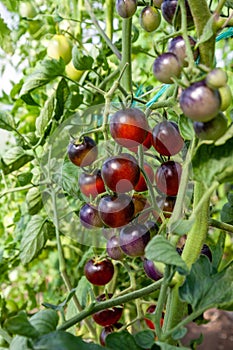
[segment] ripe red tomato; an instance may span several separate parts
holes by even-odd
[[[99,214],[102,220],[107,226],[115,228],[123,226],[129,223],[133,219],[134,211],[134,205],[131,197],[125,194],[121,194],[117,195],[107,195],[102,198],[101,199],[98,206]]]
[[[148,189],[147,184],[145,180],[144,176],[142,172],[140,172],[140,175],[139,180],[134,188],[135,191],[140,192],[147,191]],[[153,183],[154,177],[154,172],[152,168],[149,163],[144,162],[144,170],[147,176],[149,181],[152,183]]]
[[[100,286],[105,285],[111,280],[114,274],[114,266],[110,259],[99,260],[91,259],[86,262],[86,263],[84,267],[84,273],[89,282],[93,284],[94,285]]]
[[[115,307],[110,308],[112,309],[107,309],[99,311],[93,314],[92,317],[96,323],[104,327],[113,325],[117,323],[121,317],[123,312],[123,307],[121,306],[117,306]],[[103,294],[97,297],[97,301],[101,301],[99,302],[106,300],[106,296],[107,295]],[[108,298],[112,298],[112,294],[108,294]]]
[[[156,184],[158,189],[163,193],[164,193],[169,196],[176,196],[178,192],[179,186],[182,170],[181,164],[177,162],[173,161],[169,161],[165,162],[157,169],[155,177]]]
[[[140,175],[140,168],[136,159],[132,155],[125,153],[119,155],[110,157],[111,158],[106,159],[102,166],[101,174],[106,185],[113,191],[117,193],[123,193],[131,191],[138,182]]]
[[[85,196],[95,198],[98,194],[106,192],[104,182],[101,175],[101,171],[99,170],[98,170],[93,173],[94,174],[82,173],[80,174],[78,182],[80,189],[80,190]]]
[[[152,139],[152,143],[157,152],[161,155],[168,156],[174,155],[180,152],[181,149],[183,148],[184,142],[179,132],[179,130],[177,124],[171,121],[164,121],[162,122],[157,124],[153,129],[152,135],[153,135]]]
[[[93,163],[97,158],[98,154],[98,150],[95,141],[91,138],[87,136],[84,136],[82,141],[81,144],[79,140],[75,140],[70,143],[68,147],[68,155],[71,162],[78,166],[83,167],[87,166]]]
[[[112,115],[110,121],[110,132],[114,140],[122,146],[129,148],[133,147],[137,147],[138,145],[143,143],[147,136],[149,128],[147,119],[144,113],[140,110],[136,108],[127,108],[119,111]]]

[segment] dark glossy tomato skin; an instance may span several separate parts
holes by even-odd
[[[134,204],[134,217],[136,218],[137,222],[144,222],[147,220],[150,213],[149,211],[144,213],[142,213],[142,211],[150,207],[150,204],[145,196],[136,193],[132,196],[132,200]]]
[[[165,194],[169,196],[176,196],[178,192],[179,186],[182,170],[180,163],[172,161],[168,161],[163,163],[162,163],[160,167],[158,168],[156,172],[155,179],[158,190]]]
[[[219,112],[216,117],[207,122],[194,122],[193,125],[194,130],[198,138],[202,140],[211,140],[215,141],[225,134],[226,131],[228,126],[228,121],[224,114],[221,112]]]
[[[101,199],[98,206],[98,210],[102,221],[108,226],[114,228],[120,227],[125,225],[129,223],[133,219],[134,211],[134,205],[131,197],[125,194],[120,194],[118,195],[107,195],[102,198]]]
[[[123,18],[129,18],[133,16],[136,11],[137,7],[137,1],[135,0],[117,0],[116,3],[116,9],[119,15]]]
[[[93,259],[89,259],[86,263],[84,267],[84,273],[89,282],[93,284],[94,285],[100,286],[105,285],[111,280],[114,274],[114,266],[111,261],[111,260],[107,259],[101,260],[100,261]]]
[[[118,111],[111,116],[110,123],[110,132],[114,140],[120,145],[128,148],[133,147],[137,147],[138,145],[143,143],[146,138],[149,129],[147,120],[145,115],[142,111],[137,108],[127,108]]]
[[[138,182],[140,175],[140,168],[138,164],[136,159],[131,155],[126,153],[122,153],[122,154],[115,156],[110,157],[106,159],[102,166],[101,174],[106,186],[114,192],[119,193],[123,193],[131,191]]]
[[[176,55],[175,55],[171,52],[165,52],[156,58],[153,64],[153,73],[157,80],[163,83],[170,84],[174,83],[174,82],[171,77],[179,77],[181,73],[182,68]]]
[[[89,203],[85,203],[81,208],[79,214],[80,221],[83,226],[89,229],[93,229],[97,227],[103,227],[104,225],[99,215],[98,209],[99,208]]]
[[[107,326],[105,327],[101,330],[101,331],[99,339],[100,340],[100,344],[103,346],[107,345],[106,344],[106,339],[107,335],[113,332],[114,332],[114,327],[112,326]]]
[[[121,229],[120,234],[119,242],[122,250],[124,251],[124,253],[132,257],[141,256],[145,255],[144,254],[145,248],[150,239],[150,233],[148,229],[145,225],[141,224],[138,223],[138,224],[126,226]]]
[[[153,131],[149,130],[146,138],[143,142],[142,144],[143,150],[145,153],[152,145],[152,132]],[[137,153],[139,149],[139,147],[140,145],[133,147],[128,147],[129,150],[135,153]]]
[[[138,192],[140,192],[147,191],[148,189],[146,181],[144,176],[142,172],[140,172],[140,175],[139,180],[135,186],[134,185],[134,190]],[[144,163],[143,167],[145,172],[147,176],[149,181],[152,183],[153,183],[154,177],[154,172],[152,168],[149,163],[144,162]]]
[[[106,248],[108,256],[114,260],[122,260],[125,256],[125,255],[121,248],[120,249],[119,238],[118,236],[113,236],[107,241],[107,245]]]
[[[176,154],[180,152],[184,145],[184,142],[180,134],[177,124],[171,121],[164,121],[160,123],[159,123],[153,128],[152,135],[153,135],[152,142],[153,146],[160,155],[169,156],[175,155]]]
[[[180,9],[177,10],[178,1],[176,0],[164,0],[162,4],[161,3],[161,8],[162,14],[164,18],[169,24],[173,24],[175,27],[176,28],[180,28],[181,26],[181,13]],[[188,27],[194,26],[193,25],[193,20],[189,6],[187,0],[185,0],[186,10],[187,23]],[[176,16],[175,18],[173,17]]]
[[[143,267],[145,272],[147,276],[155,281],[157,281],[163,277],[163,276],[156,268],[153,261],[148,259],[144,258],[143,263]]]
[[[188,66],[188,62],[186,60],[187,56],[186,55],[186,46],[184,38],[181,36],[177,36],[170,40],[168,47],[168,51],[171,52],[176,55],[179,61],[182,66]],[[199,54],[199,50],[198,49],[194,50],[195,44],[196,46],[196,41],[190,36],[188,36],[191,47],[193,50],[193,56],[194,60],[197,60]]]
[[[104,327],[111,326],[117,323],[121,317],[123,312],[123,307],[121,306],[117,306],[115,307],[110,308],[112,309],[107,309],[99,311],[93,314],[92,317],[96,323]],[[107,295],[103,294],[97,297],[97,301],[101,302],[102,301],[106,300],[106,296]],[[108,299],[112,297],[112,294],[108,294]]]
[[[70,143],[68,147],[68,155],[71,162],[78,166],[83,167],[90,165],[97,159],[98,153],[98,152],[95,141],[91,138],[87,136],[84,136],[82,141],[80,144],[79,140],[75,140]]]
[[[192,84],[181,93],[180,100],[180,106],[184,114],[191,119],[195,121],[202,122],[206,122],[214,118],[218,114],[220,107],[221,102],[219,93],[217,90],[213,90],[206,86],[205,81],[201,81]]]
[[[152,32],[157,29],[160,25],[161,21],[161,17],[160,13],[155,7],[151,6],[145,6],[142,10],[140,14],[140,19],[139,17],[140,24],[143,29],[148,32]]]
[[[165,198],[163,197],[158,197],[157,199],[157,203],[159,207],[160,208],[161,208],[165,217],[166,218],[170,217],[173,210],[175,206],[176,201],[176,197],[169,197],[169,196]]]
[[[104,182],[101,175],[101,171],[99,170],[91,174],[85,173],[81,173],[79,177],[78,183],[80,190],[85,196],[95,198],[98,194],[106,192]]]

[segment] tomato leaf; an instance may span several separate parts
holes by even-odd
[[[44,60],[39,62],[36,66],[34,70],[31,74],[27,76],[25,81],[22,87],[20,95],[21,99],[24,95],[26,95],[35,89],[42,86],[46,84],[57,77],[62,75],[64,72],[65,68],[65,64],[63,60],[61,58],[59,61],[54,59],[46,59]]]
[[[5,111],[0,111],[0,128],[3,129],[10,131],[12,131],[12,129],[15,129],[15,123],[13,117],[9,112]]]
[[[80,192],[79,188],[78,183],[79,174],[78,167],[69,161],[65,161],[62,167],[62,171],[61,178],[59,179],[61,182],[62,187],[65,192],[71,195],[76,197],[81,198]]]
[[[30,215],[34,215],[38,213],[43,206],[42,197],[41,198],[41,193],[38,187],[34,187],[28,190],[26,197],[26,200],[28,211]]]
[[[176,248],[165,238],[161,236],[154,236],[151,240],[147,245],[145,249],[145,256],[150,260],[161,262],[165,264],[172,265],[182,269],[184,273],[188,271],[188,269],[185,263],[182,259],[181,257],[176,250]]]
[[[7,53],[12,54],[13,52],[13,47],[11,37],[11,31],[1,17],[0,18],[0,47]]]
[[[90,56],[84,55],[81,51],[77,46],[74,46],[72,52],[72,60],[74,67],[78,70],[88,70],[92,69],[93,63],[94,61],[92,57]]]
[[[46,220],[42,217],[38,215],[34,215],[28,223],[22,237],[20,248],[20,257],[21,261],[24,265],[28,263],[34,259],[41,251],[45,244],[51,228],[51,224]]]
[[[233,137],[224,144],[219,146],[215,146],[214,144],[201,144],[198,148],[193,158],[192,163],[193,168],[194,180],[203,181],[207,186],[211,186],[212,182],[216,180],[220,182],[225,182],[233,179],[233,167],[232,163],[233,155]]]
[[[49,309],[45,309],[47,310],[41,310],[34,315],[30,318],[30,322],[40,335],[48,334],[56,329],[59,319],[58,315],[56,311]]]
[[[20,311],[17,315],[10,318],[6,320],[5,325],[6,329],[11,333],[31,338],[35,338],[39,336],[39,333],[34,326],[30,323],[28,319],[25,311]]]
[[[138,345],[143,349],[150,349],[154,343],[155,335],[155,333],[153,331],[149,330],[143,330],[145,331],[141,331],[135,334],[134,337],[135,340],[137,345]]]
[[[114,350],[120,350],[118,349],[125,350],[139,350],[141,349],[137,344],[134,338],[129,332],[125,331],[120,331],[122,332],[112,333],[108,334],[107,338],[106,339],[106,344],[109,349]]]
[[[213,307],[224,308],[230,303],[233,303],[233,261],[221,271],[216,273],[213,269],[208,258],[202,254],[197,261],[192,267],[190,274],[186,278],[185,282],[179,289],[179,294],[181,299],[185,301],[191,305],[194,311],[206,309]]]
[[[233,222],[233,208],[232,197],[232,193],[228,194],[228,202],[224,204],[221,210],[221,214],[220,212],[221,217],[221,221],[225,222],[226,223],[232,224]]]
[[[27,338],[22,336],[16,335],[13,339],[10,344],[9,350],[31,350],[31,346],[30,349],[27,345]]]
[[[36,350],[42,350],[46,349],[53,350],[78,350],[76,349],[83,350],[97,350],[104,349],[102,346],[95,344],[82,341],[81,337],[78,337],[71,334],[67,332],[61,331],[55,331],[38,338],[33,344],[33,349]],[[106,350],[108,350],[107,347]]]
[[[56,103],[55,114],[54,118],[57,120],[59,120],[63,114],[66,101],[69,95],[69,90],[68,85],[65,79],[62,79],[59,83],[56,92]]]
[[[2,158],[0,163],[0,167],[6,175],[14,171],[19,169],[27,163],[34,158],[30,153],[30,151],[25,151],[22,147],[18,146],[13,146],[6,152]]]
[[[191,119],[186,117],[182,114],[183,115],[180,115],[178,123],[179,129],[180,132],[182,137],[186,140],[191,140],[195,137],[195,133],[193,128],[193,124],[191,120]]]
[[[207,22],[199,39],[196,46],[198,46],[202,43],[206,42],[207,41],[213,36],[214,32],[213,28],[214,20],[214,16],[211,16]]]
[[[180,346],[182,347],[175,347],[177,346],[170,345],[166,343],[164,343],[160,341],[156,341],[155,344],[159,345],[161,350],[174,350],[178,349],[183,350],[188,350],[191,348],[184,347]]]
[[[44,107],[41,109],[40,114],[37,118],[36,121],[36,134],[39,138],[40,137],[44,135],[52,120],[53,114],[54,114],[55,102],[55,94],[52,94],[46,101]]]

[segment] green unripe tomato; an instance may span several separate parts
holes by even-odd
[[[75,81],[79,81],[82,76],[84,72],[83,70],[77,70],[74,66],[72,60],[66,65],[65,71],[67,76],[71,79]]]
[[[227,73],[221,69],[219,68],[215,68],[207,74],[206,79],[206,83],[208,87],[213,88],[220,88],[226,85],[228,78]]]
[[[116,9],[118,14],[123,18],[129,18],[133,16],[136,11],[137,7],[137,0],[117,0],[116,3]]]
[[[19,5],[19,13],[21,17],[30,18],[34,18],[37,14],[37,12],[35,8],[32,4],[33,3],[27,2],[20,2]]]
[[[62,58],[67,65],[70,61],[72,57],[72,46],[71,42],[68,38],[61,34],[56,34],[51,39],[47,48],[47,54],[50,58],[58,60]]]
[[[220,109],[221,111],[225,111],[231,104],[233,99],[232,93],[230,88],[229,85],[226,85],[218,89],[220,96],[221,102]]]
[[[159,11],[155,8],[151,6],[148,6],[144,7],[140,14],[140,19],[139,17],[141,27],[146,31],[149,32],[151,32],[157,29],[159,26],[161,22],[161,16]]]
[[[216,117],[207,122],[194,122],[193,126],[196,134],[199,139],[204,140],[211,140],[215,141],[225,134],[226,131],[228,126],[228,121],[224,114],[221,112],[219,112]]]

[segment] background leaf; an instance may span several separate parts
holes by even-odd
[[[154,236],[147,245],[145,251],[145,256],[150,260],[161,262],[165,264],[176,266],[180,268],[185,271],[188,271],[187,267],[185,263],[182,259],[181,257],[176,250],[176,248],[165,238],[161,236]]]
[[[41,310],[39,311],[34,315],[30,318],[30,322],[34,327],[40,335],[48,334],[49,333],[55,330],[58,324],[59,318],[57,312],[51,309],[44,309],[46,310]]]
[[[116,350],[120,350],[118,349],[125,350],[139,350],[141,349],[137,344],[134,338],[129,332],[125,331],[121,331],[121,332],[114,333],[110,333],[107,337],[106,340],[106,344],[109,349]]]
[[[154,343],[155,335],[155,333],[153,331],[149,330],[143,330],[145,331],[141,331],[135,334],[134,333],[134,338],[137,344],[138,345],[143,349],[150,349]]]
[[[90,56],[84,55],[80,49],[76,46],[74,46],[72,52],[72,59],[74,67],[78,70],[88,70],[92,69],[92,66],[94,61],[92,57]]]
[[[179,292],[180,298],[185,301],[191,305],[194,311],[198,310],[207,309],[212,307],[223,308],[231,302],[233,306],[233,262],[220,272],[214,272],[210,263],[209,259],[205,256],[201,255],[197,262],[193,265],[190,274],[186,278],[184,284],[180,287]]]
[[[34,338],[39,336],[39,333],[34,326],[30,323],[28,319],[25,311],[20,311],[17,315],[12,317],[8,319],[7,320],[5,324],[6,329],[11,333],[16,334],[30,338]]]
[[[233,156],[233,138],[228,140],[225,144],[220,146],[216,146],[213,144],[201,144],[197,150],[192,161],[194,179],[198,181],[202,181],[207,185],[205,186],[210,186],[213,181],[216,180],[220,182],[224,182],[233,179],[233,166],[232,162]]]
[[[49,233],[48,231],[50,226],[48,222],[42,217],[38,215],[34,215],[28,223],[25,230],[21,241],[20,252],[20,257],[21,261],[24,265],[30,262],[31,261],[38,255],[45,244]]]

